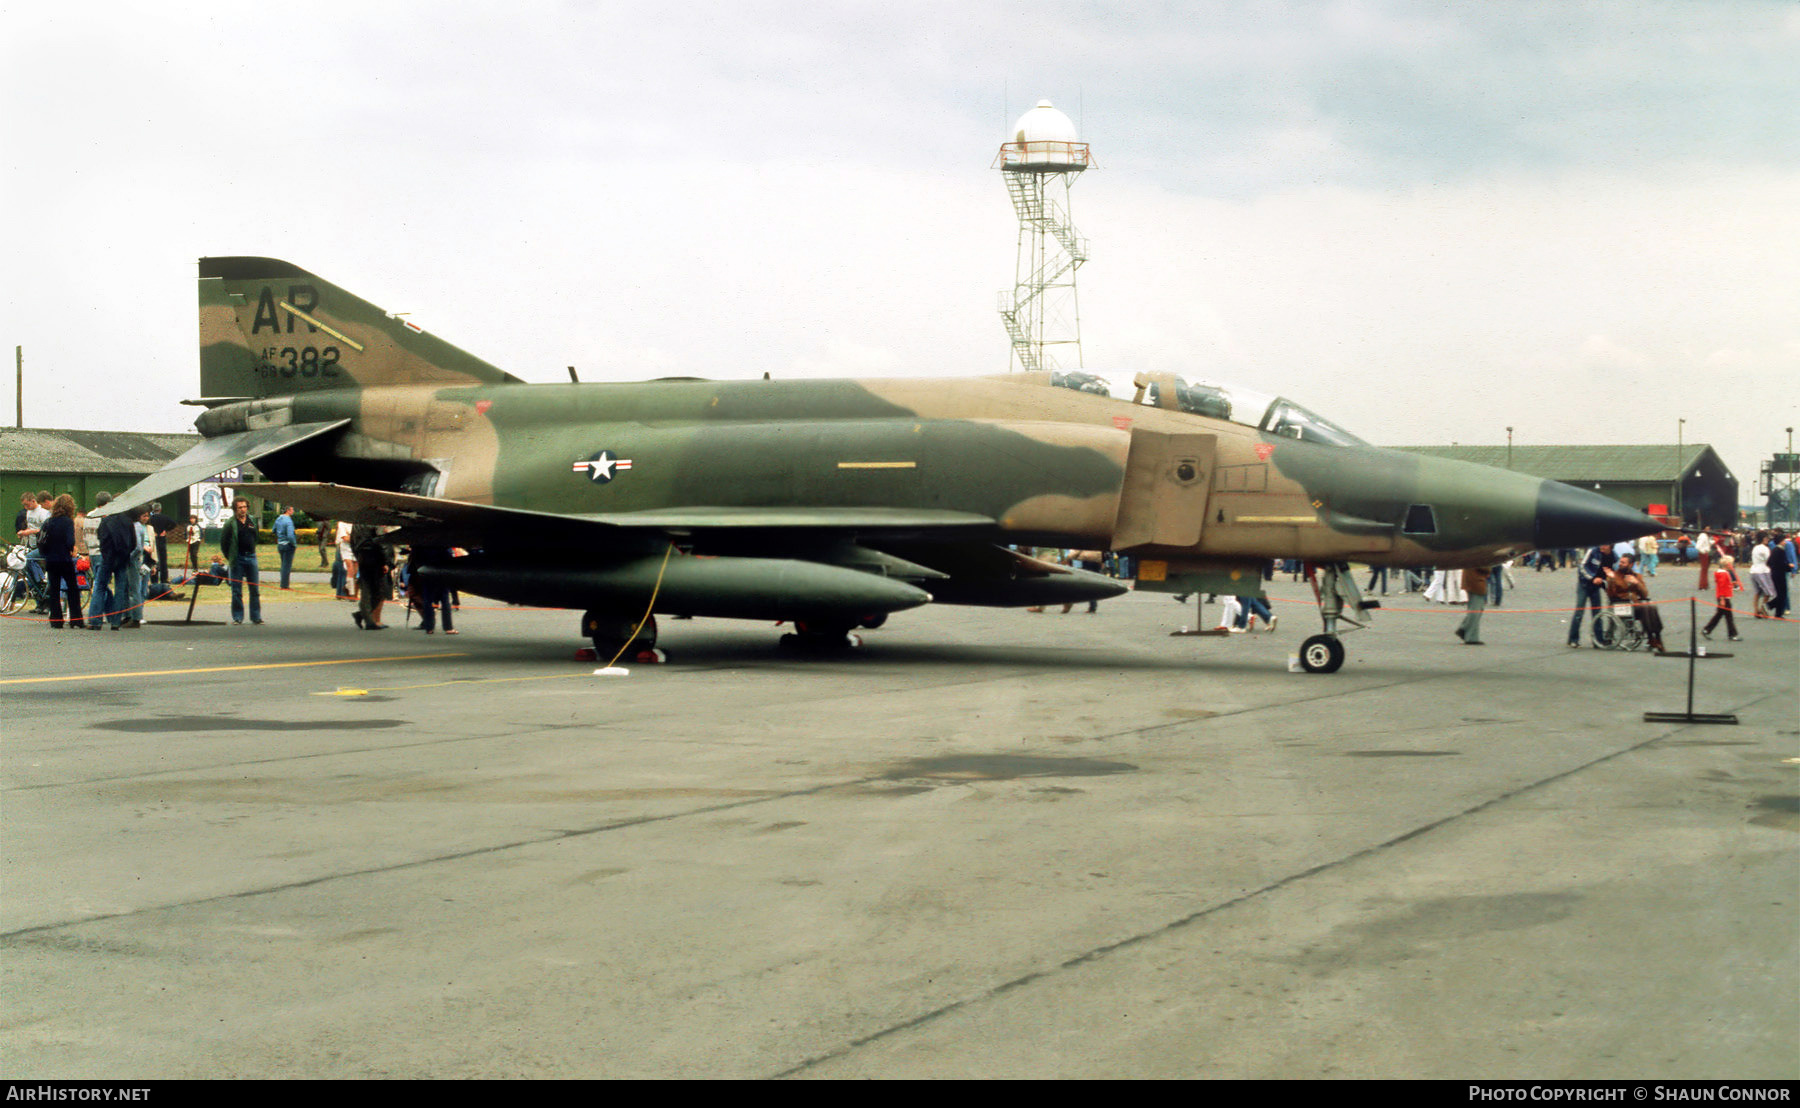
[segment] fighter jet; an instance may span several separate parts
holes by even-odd
[[[603,658],[655,647],[657,615],[726,617],[792,623],[788,643],[826,645],[924,603],[1020,607],[1111,598],[1127,590],[1118,580],[1031,556],[1028,548],[1105,549],[1132,556],[1138,591],[1258,595],[1268,559],[1300,558],[1317,566],[1323,630],[1302,645],[1304,668],[1330,673],[1344,661],[1340,632],[1369,622],[1347,564],[1485,566],[1533,549],[1578,546],[1653,533],[1661,523],[1595,493],[1509,471],[1378,448],[1290,400],[1164,374],[1025,373],[961,379],[755,380],[666,379],[631,383],[527,383],[293,264],[263,257],[219,257],[199,260],[200,386],[202,443],[113,502],[128,507],[252,461],[273,482],[258,491],[324,518],[400,526],[395,540],[473,551],[419,569],[452,587],[499,600],[582,610],[581,633]]]

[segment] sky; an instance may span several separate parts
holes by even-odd
[[[1286,394],[1380,444],[1560,443],[1710,442],[1752,497],[1758,466],[1800,422],[1800,5],[1787,0],[1247,0],[1164,3],[989,2],[445,3],[315,0],[300,7],[0,0],[0,345],[24,347],[27,426],[186,431],[198,390],[193,263],[201,256],[268,255],[298,264],[533,382],[656,377],[955,376],[1005,372],[1010,356],[995,297],[1012,284],[1017,225],[994,155],[1020,114],[1044,97],[1074,118],[1098,165],[1074,185],[1073,217],[1091,252],[1079,275],[1083,360],[1092,369],[1169,371]]]

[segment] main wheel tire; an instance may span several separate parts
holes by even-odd
[[[18,587],[19,583],[18,579],[12,571],[6,571],[0,574],[0,614],[9,614],[19,608],[23,601],[22,590]]]
[[[856,624],[838,621],[826,622],[811,620],[796,620],[793,625],[796,633],[781,637],[780,644],[783,648],[812,653],[827,653],[853,648],[861,645],[861,639],[851,633]]]
[[[1345,650],[1340,640],[1335,636],[1320,634],[1306,639],[1301,646],[1299,656],[1303,669],[1310,673],[1334,673],[1341,667],[1345,657]]]
[[[639,652],[654,649],[657,641],[657,625],[654,615],[646,617],[640,629],[636,618],[622,618],[607,612],[588,610],[581,620],[582,635],[591,641],[601,661],[606,661],[626,647]]]
[[[811,637],[820,641],[833,641],[845,638],[859,624],[843,621],[795,620],[794,625],[795,631],[801,635]]]

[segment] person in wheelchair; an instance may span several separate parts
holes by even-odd
[[[1664,650],[1662,638],[1663,626],[1659,610],[1656,605],[1649,603],[1648,587],[1638,569],[1636,557],[1621,554],[1615,566],[1606,571],[1606,590],[1613,600],[1631,604],[1632,617],[1642,628],[1652,650],[1661,654]]]

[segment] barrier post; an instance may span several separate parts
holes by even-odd
[[[1728,713],[1694,713],[1695,669],[1699,655],[1698,640],[1697,602],[1690,597],[1690,648],[1688,652],[1689,668],[1687,698],[1687,710],[1683,713],[1645,712],[1643,717],[1646,722],[1670,722],[1728,724],[1734,725],[1738,723],[1737,715]]]

